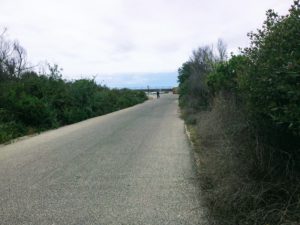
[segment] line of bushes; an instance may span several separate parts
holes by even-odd
[[[211,224],[224,224],[228,225],[255,224],[259,225],[268,224],[300,224],[300,52],[300,6],[299,1],[295,1],[286,16],[280,16],[272,10],[267,11],[267,17],[261,29],[248,34],[251,41],[250,46],[241,50],[240,54],[226,57],[226,45],[220,40],[217,47],[218,54],[210,47],[202,47],[193,52],[192,56],[179,70],[180,96],[179,100],[183,115],[187,123],[195,128],[197,149],[201,157],[199,170],[204,201],[209,210],[209,216]]]
[[[61,71],[57,65],[49,66],[49,74],[39,74],[27,68],[24,62],[24,50],[16,43],[5,40],[2,34],[0,41],[0,144],[17,137],[81,121],[93,117],[105,114],[143,102],[148,98],[144,92],[125,89],[112,89],[96,84],[94,80],[90,79],[82,79],[73,81],[69,81],[62,79]],[[22,52],[22,54],[17,53]]]

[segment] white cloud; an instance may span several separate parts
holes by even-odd
[[[0,27],[8,27],[11,38],[17,38],[27,50],[29,59],[35,63],[44,60],[57,63],[64,68],[64,74],[70,78],[80,77],[82,73],[87,75],[104,74],[132,74],[174,72],[183,62],[187,60],[192,50],[201,45],[214,43],[219,38],[223,38],[228,45],[229,51],[236,51],[238,46],[244,47],[249,42],[246,33],[260,27],[264,19],[266,10],[272,8],[284,14],[293,1],[269,0],[251,0],[246,1],[234,0],[225,1],[221,0],[207,1],[199,0],[86,0],[0,0]]]

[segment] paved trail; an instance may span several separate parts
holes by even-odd
[[[178,114],[177,99],[176,95],[164,95],[158,100],[152,100],[134,107],[41,134],[16,143],[0,147],[0,224],[7,225],[29,224],[40,225],[49,225],[122,224],[126,225],[147,224],[155,225],[200,224],[203,216],[199,200],[199,192],[196,172],[188,143],[184,133],[184,125]]]

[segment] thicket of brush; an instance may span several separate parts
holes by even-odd
[[[251,45],[247,48],[243,49],[239,55],[232,55],[230,59],[226,59],[225,48],[223,42],[218,43],[218,55],[209,47],[202,47],[195,51],[190,59],[179,70],[180,96],[180,105],[187,123],[196,127],[197,149],[200,155],[200,177],[205,203],[209,210],[209,217],[212,224],[238,225],[245,224],[269,225],[282,224],[300,224],[300,5],[298,0],[291,7],[288,15],[280,16],[271,10],[267,11],[267,18],[262,28],[255,33],[250,33]]]
[[[88,118],[101,115],[137,104],[145,101],[148,98],[144,92],[125,89],[112,89],[96,84],[94,80],[90,79],[82,79],[73,81],[69,81],[62,79],[61,71],[57,65],[49,66],[49,73],[37,73],[28,68],[25,51],[17,42],[12,42],[6,39],[4,33],[0,37],[0,144],[17,137],[81,121]]]

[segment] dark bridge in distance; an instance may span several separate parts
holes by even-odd
[[[142,87],[140,88],[130,88],[130,89],[142,91],[147,92],[154,92],[158,91],[163,92],[169,92],[173,91],[173,88],[175,87],[151,87],[147,88],[149,87],[144,88],[146,87]]]

